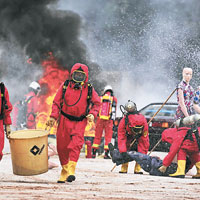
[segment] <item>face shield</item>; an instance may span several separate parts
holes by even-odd
[[[84,71],[81,71],[77,70],[73,72],[72,75],[72,80],[77,83],[81,83],[85,81],[86,79],[86,75]]]

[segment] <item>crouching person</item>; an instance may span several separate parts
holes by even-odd
[[[134,102],[128,101],[125,106],[125,111],[126,109],[127,113],[122,119],[119,124],[118,131],[118,145],[119,151],[125,159],[127,156],[128,158],[127,151],[134,150],[144,154],[147,154],[149,147],[148,125],[144,116],[142,114],[138,113],[136,106]],[[142,174],[141,170],[141,166],[136,162],[135,168],[134,171],[135,174]],[[128,163],[127,163],[122,164],[122,165],[120,173],[127,173],[128,169]]]
[[[171,143],[170,151],[169,152],[165,157],[163,160],[163,164],[162,165],[159,169],[161,172],[165,172],[166,168],[171,164],[176,154],[177,154],[177,165],[178,163],[177,171],[174,173],[169,175],[169,176],[179,178],[184,178],[185,176],[186,162],[187,155],[190,160],[191,164],[189,168],[190,169],[195,165],[197,169],[197,174],[192,178],[200,178],[200,152],[199,154],[200,145],[199,134],[200,128],[195,127],[197,126],[187,127],[183,125],[182,125],[178,128],[170,128],[165,130],[162,134],[162,141],[165,141]]]
[[[58,124],[57,133],[57,150],[62,169],[60,179],[56,182],[60,183],[71,182],[75,180],[75,172],[77,161],[78,161],[81,149],[84,143],[84,131],[88,120],[92,122],[97,115],[99,111],[100,105],[100,99],[98,95],[92,86],[88,82],[88,68],[85,64],[77,63],[72,67],[70,75],[71,79],[64,82],[60,87],[53,101],[52,110],[50,117],[46,125],[52,127],[57,119]]]

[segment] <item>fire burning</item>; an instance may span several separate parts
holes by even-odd
[[[61,66],[60,66],[55,58],[52,53],[49,53],[49,58],[41,63],[44,71],[43,76],[38,82],[40,83],[41,87],[41,92],[39,98],[38,96],[39,106],[38,114],[36,120],[37,125],[37,129],[45,129],[46,127],[46,122],[48,119],[51,112],[51,109],[54,97],[55,97],[57,90],[60,86],[69,76],[69,72]],[[50,134],[56,134],[56,125],[53,125],[55,126],[51,129]]]

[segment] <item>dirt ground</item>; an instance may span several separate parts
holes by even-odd
[[[52,169],[43,174],[32,176],[22,176],[14,175],[12,169],[11,155],[7,152],[0,163],[0,199],[10,199],[14,200],[17,199],[24,200],[31,199],[37,200],[50,199],[48,200],[72,199],[76,200],[83,199],[98,199],[98,200],[102,199],[107,200],[130,199],[134,200],[139,199],[154,200],[158,199],[173,200],[182,200],[186,199],[190,200],[194,200],[200,199],[200,180],[191,179],[191,175],[196,173],[196,169],[193,168],[188,174],[185,179],[172,178],[168,177],[161,177],[151,176],[146,173],[142,175],[135,175],[133,172],[135,162],[131,162],[129,166],[129,170],[128,174],[119,174],[120,166],[116,167],[112,173],[111,170],[114,165],[111,160],[106,160],[102,158],[90,159],[86,159],[82,152],[76,169],[76,181],[71,183],[59,184],[56,182],[60,173],[61,167]],[[57,155],[49,159],[52,161],[59,164],[59,161]],[[158,155],[162,158],[166,153],[153,152],[152,155]]]

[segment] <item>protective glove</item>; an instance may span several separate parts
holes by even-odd
[[[6,137],[9,138],[11,133],[11,130],[10,125],[5,125],[5,127]]]
[[[165,173],[165,172],[167,168],[167,167],[163,165],[159,168],[158,169],[159,171],[163,173]]]
[[[123,160],[127,161],[131,158],[130,157],[127,152],[123,152],[121,153]]]
[[[94,115],[92,114],[88,114],[86,117],[88,121],[89,122],[93,122],[94,120]]]
[[[46,122],[46,126],[53,127],[54,124],[56,120],[54,118],[50,117],[50,119]]]

